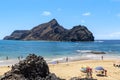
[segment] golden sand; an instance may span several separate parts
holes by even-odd
[[[117,60],[102,60],[104,61],[100,60],[86,60],[82,61],[77,61],[65,63],[53,64],[49,64],[49,68],[51,73],[55,73],[58,77],[68,80],[72,77],[79,77],[83,78],[85,77],[85,73],[82,73],[80,70],[81,67],[88,66],[92,68],[93,70],[93,79],[102,80],[120,80],[120,68],[116,67],[113,66],[113,63]],[[103,66],[107,71],[107,76],[101,76],[103,77],[97,76],[96,77],[96,73],[94,69],[94,68],[98,66]],[[5,72],[10,70],[10,67],[6,67],[7,66],[3,67],[0,67],[0,75],[3,75]]]

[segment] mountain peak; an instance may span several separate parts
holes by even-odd
[[[56,22],[58,21],[54,18],[49,22]]]
[[[52,20],[48,22],[52,24],[53,25],[57,25],[55,24],[59,25],[56,19],[52,19]]]

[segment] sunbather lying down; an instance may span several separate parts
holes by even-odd
[[[113,63],[113,66],[116,67],[120,67],[120,61],[117,61]]]

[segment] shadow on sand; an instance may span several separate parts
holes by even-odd
[[[74,77],[69,80],[96,80],[98,79],[88,78],[82,78]]]

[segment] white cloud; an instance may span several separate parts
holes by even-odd
[[[86,12],[86,13],[81,14],[84,16],[90,16],[92,14],[90,12]]]
[[[42,15],[45,16],[50,16],[51,14],[51,12],[47,11],[43,11]]]

